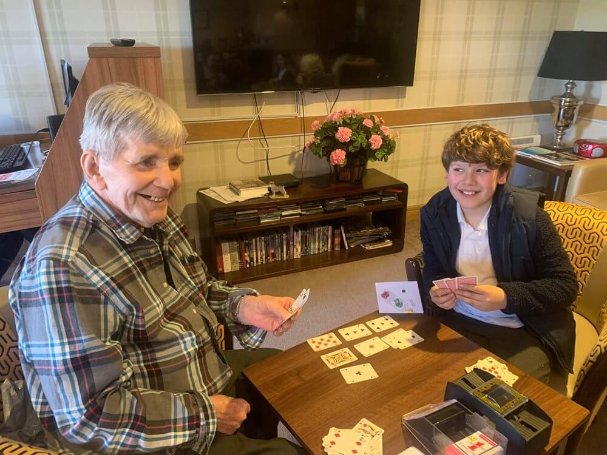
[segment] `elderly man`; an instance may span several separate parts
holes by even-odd
[[[10,290],[10,304],[15,314],[23,369],[34,408],[47,431],[63,445],[78,453],[181,452],[226,454],[299,453],[302,449],[283,439],[253,439],[257,429],[277,422],[270,411],[254,405],[240,371],[247,365],[275,353],[266,349],[249,352],[261,345],[268,330],[279,336],[289,329],[299,314],[289,318],[293,298],[260,295],[253,289],[235,287],[206,275],[206,266],[188,244],[182,220],[169,208],[169,199],[180,185],[186,129],[173,109],[156,96],[128,84],[107,85],[93,93],[87,102],[81,143],[84,180],[78,194],[41,227],[15,273]],[[222,352],[217,342],[218,317],[222,317],[246,350]]]

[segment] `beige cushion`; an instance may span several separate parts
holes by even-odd
[[[607,178],[604,177],[607,175],[607,158],[600,158],[582,161],[574,165],[571,175],[567,184],[567,188],[565,197],[565,201],[570,202],[574,201],[576,195],[600,191],[607,190]]]
[[[571,398],[575,390],[576,383],[579,374],[583,366],[592,350],[596,346],[599,336],[594,325],[584,317],[579,314],[574,312],[574,317],[576,324],[576,338],[574,363],[573,368],[574,372],[573,374],[569,374],[567,384],[567,396]]]

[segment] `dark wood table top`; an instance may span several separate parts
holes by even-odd
[[[316,352],[305,342],[264,361],[247,368],[244,373],[275,409],[283,423],[310,453],[323,454],[322,437],[326,435],[330,427],[351,428],[363,417],[384,428],[383,445],[385,454],[395,454],[407,448],[401,428],[401,416],[429,403],[443,402],[446,383],[465,374],[465,367],[474,364],[477,360],[492,354],[435,320],[423,315],[391,315],[403,328],[416,331],[425,341],[404,350],[388,349],[369,357],[362,356],[352,345],[370,337],[345,342],[336,330],[333,330],[343,343],[339,346]],[[548,413],[554,422],[550,440],[544,452],[549,453],[557,447],[588,418],[589,411],[513,366],[509,365],[510,370],[520,378],[513,387],[533,400]],[[359,360],[346,366],[370,362],[380,378],[347,385],[338,368],[330,370],[319,356],[349,346]],[[344,325],[348,326],[367,321],[379,316],[376,312]],[[386,331],[377,335],[382,336],[391,332]]]

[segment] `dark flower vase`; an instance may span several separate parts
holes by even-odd
[[[365,160],[353,158],[349,158],[345,166],[334,166],[336,181],[342,182],[353,183],[357,183],[361,181],[363,177],[367,164],[367,161]]]

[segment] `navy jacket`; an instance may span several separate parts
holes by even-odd
[[[539,194],[505,185],[498,185],[488,217],[489,244],[498,285],[506,292],[507,305],[503,312],[516,314],[533,334],[552,351],[560,365],[568,371],[572,371],[575,339],[575,326],[571,306],[577,295],[578,287],[576,276],[556,230],[549,216],[538,204]],[[421,237],[424,253],[424,287],[427,295],[433,280],[458,276],[455,264],[461,235],[456,210],[457,204],[447,187],[431,198],[421,211]],[[428,299],[428,306],[433,313],[444,312]]]

